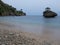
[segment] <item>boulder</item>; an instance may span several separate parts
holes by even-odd
[[[46,11],[43,12],[43,16],[47,18],[56,17],[57,15],[58,14],[50,10],[50,8],[46,8]]]

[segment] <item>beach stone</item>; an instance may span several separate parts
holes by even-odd
[[[6,45],[9,45],[9,43],[6,43]]]
[[[16,44],[11,44],[14,45]]]
[[[9,36],[5,35],[5,39],[6,38]]]
[[[4,45],[6,44],[1,44]]]
[[[51,43],[46,41],[44,41],[40,44],[45,45],[51,45]]]
[[[1,45],[1,41],[0,43]]]
[[[0,36],[0,41],[2,39]]]
[[[19,36],[19,34],[16,34],[16,36]]]
[[[14,35],[14,33],[9,33],[9,35]]]
[[[27,44],[22,44],[25,45]]]

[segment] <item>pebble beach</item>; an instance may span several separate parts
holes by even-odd
[[[60,45],[59,41],[60,43],[60,40],[51,40],[48,36],[44,35],[46,36],[41,36],[41,37],[36,35],[32,33],[26,32],[21,31],[15,28],[14,27],[14,26],[6,24],[4,24],[0,23],[0,45]]]

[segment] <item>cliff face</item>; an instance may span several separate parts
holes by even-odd
[[[27,14],[22,11],[17,11],[16,8],[13,7],[8,5],[9,4],[6,4],[2,1],[0,0],[0,16],[25,16]]]

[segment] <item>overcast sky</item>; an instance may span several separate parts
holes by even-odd
[[[8,4],[13,6],[14,7],[18,10],[23,9],[23,11],[27,13],[27,15],[42,15],[42,13],[46,7],[50,7],[51,9],[52,10],[58,13],[59,13],[60,9],[60,0],[1,0]]]

